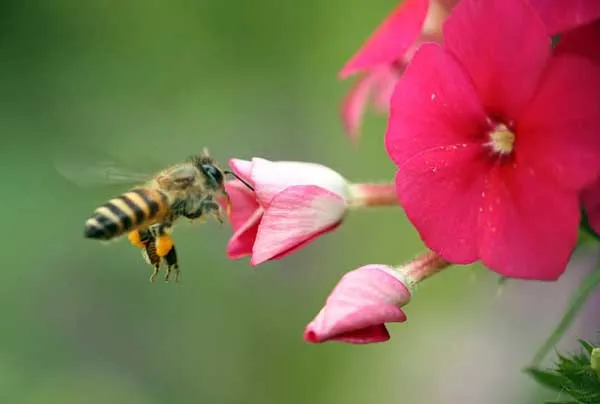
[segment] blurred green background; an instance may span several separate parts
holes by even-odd
[[[424,249],[399,208],[352,214],[340,229],[286,259],[250,269],[247,260],[229,261],[224,252],[230,229],[211,222],[201,226],[180,226],[175,234],[183,272],[181,285],[147,282],[150,271],[137,250],[123,241],[108,245],[82,239],[83,223],[96,206],[125,189],[116,187],[81,190],[54,171],[54,156],[65,153],[90,160],[112,158],[140,167],[160,168],[207,147],[224,164],[230,157],[316,161],[331,166],[353,181],[392,180],[394,169],[381,144],[386,119],[369,116],[360,150],[344,139],[338,114],[340,100],[351,83],[337,81],[337,71],[395,4],[392,0],[225,1],[221,0],[121,1],[2,1],[0,5],[0,128],[5,230],[1,237],[4,269],[0,289],[2,316],[0,338],[0,403],[211,403],[346,403],[536,403],[548,396],[519,371],[556,322],[569,293],[585,267],[553,285],[508,284],[500,297],[496,297],[497,278],[481,268],[455,268],[428,281],[407,309],[408,323],[391,326],[392,340],[382,345],[356,346],[333,343],[313,346],[302,341],[302,332],[343,273],[366,263],[402,263]]]

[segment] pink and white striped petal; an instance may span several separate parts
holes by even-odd
[[[325,166],[316,163],[283,161],[273,162],[260,158],[252,158],[252,166],[251,179],[260,204],[267,210],[274,197],[282,191],[290,187],[301,185],[313,185],[327,190],[345,200],[349,197],[348,183],[339,173]]]
[[[251,183],[253,185],[251,181],[252,163],[253,162],[245,160],[239,159],[230,159],[229,164],[233,171],[244,180]]]
[[[338,226],[345,216],[347,209],[346,200],[339,195],[326,189],[313,185],[298,185],[288,187],[273,198],[265,212],[259,225],[250,263],[252,267],[274,258],[280,258],[309,243],[319,236],[332,230]]]
[[[344,275],[327,299],[325,305],[314,319],[306,328],[304,338],[307,342],[318,343],[329,341],[338,341],[357,344],[373,343],[387,341],[390,337],[384,323],[407,321],[406,317],[401,308],[410,301],[411,295],[401,275],[388,266],[373,264],[361,267]]]

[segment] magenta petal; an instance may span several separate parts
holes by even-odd
[[[393,67],[386,66],[376,69],[367,73],[356,81],[346,96],[342,105],[342,118],[346,132],[353,143],[357,142],[359,137],[362,124],[363,117],[368,108],[370,103],[372,102],[376,110],[381,113],[386,113],[389,109],[389,104],[393,90],[399,76],[399,74]]]
[[[563,32],[588,23],[600,18],[600,1],[596,0],[529,0],[532,6],[536,9],[547,28],[548,33],[552,35]]]
[[[444,35],[446,46],[466,68],[486,109],[495,115],[510,121],[526,104],[534,93],[551,51],[550,39],[542,22],[532,8],[523,0],[462,0],[453,10],[444,27]]]
[[[347,63],[340,73],[341,78],[345,78],[358,71],[365,70],[384,65],[390,65],[401,58],[409,47],[415,42],[421,32],[427,11],[429,0],[405,0],[384,21],[361,48]]]
[[[582,197],[582,202],[584,206],[590,227],[598,234],[600,234],[600,180],[599,180],[583,192]]]
[[[342,106],[342,120],[344,124],[345,131],[352,142],[356,143],[358,140],[363,117],[367,107],[376,78],[373,74],[366,73],[365,75],[357,80],[344,99]]]
[[[491,173],[481,216],[479,230],[480,257],[484,264],[505,277],[550,281],[555,280],[564,272],[577,241],[580,216],[578,194],[574,192],[563,192],[527,164],[530,159],[518,160],[516,164],[497,168]]]
[[[560,40],[555,49],[555,54],[570,53],[574,53],[593,60],[595,63],[600,64],[600,46],[597,45],[600,43],[600,20],[574,29],[561,35]],[[597,2],[600,6],[600,1]]]
[[[574,53],[562,52],[552,58],[535,97],[524,112],[522,118],[518,120],[516,128],[518,149],[527,151],[527,161],[540,177],[545,176],[563,189],[579,190],[595,181],[600,173],[600,66]]]
[[[407,319],[400,307],[406,304],[410,299],[410,293],[404,284],[384,265],[367,265],[344,275],[327,300],[325,305],[315,318],[306,328],[304,336],[305,340],[315,343],[331,340],[353,343],[371,343],[389,340],[389,334],[384,324],[391,322],[403,322]]]
[[[287,251],[291,250],[300,245],[305,245],[325,232],[335,228],[345,215],[347,206],[343,198],[337,194],[316,186],[308,185],[299,185],[289,187],[276,195],[267,208],[261,221],[252,254],[251,265],[256,265],[278,256]]]
[[[471,141],[481,142],[480,136],[487,126],[485,113],[473,88],[469,79],[455,59],[438,45],[432,44],[424,44],[419,49],[396,86],[391,102],[391,108],[387,131],[385,137],[385,145],[388,153],[396,165],[402,165],[410,158],[427,150],[445,146],[462,145]]]
[[[411,159],[399,168],[396,178],[396,183],[399,200],[408,218],[418,231],[423,242],[432,250],[448,261],[457,264],[467,264],[478,260],[477,239],[478,215],[481,207],[486,175],[489,168],[481,145],[466,145],[461,146],[445,147],[427,151]]]
[[[388,113],[391,99],[396,83],[403,72],[405,68],[405,64],[398,64],[391,67],[386,67],[377,71],[377,79],[375,85],[376,87],[374,93],[374,106],[376,111],[380,113]]]

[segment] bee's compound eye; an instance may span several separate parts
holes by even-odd
[[[213,165],[208,164],[204,164],[203,163],[202,168],[205,174],[217,185],[221,184],[223,181],[223,176],[221,172]]]

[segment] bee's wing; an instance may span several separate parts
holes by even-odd
[[[152,178],[152,173],[133,170],[125,167],[121,164],[114,161],[107,160],[89,163],[70,159],[58,159],[55,163],[55,167],[59,174],[76,185],[83,188],[91,188],[100,186],[117,185],[132,185],[144,182]]]

